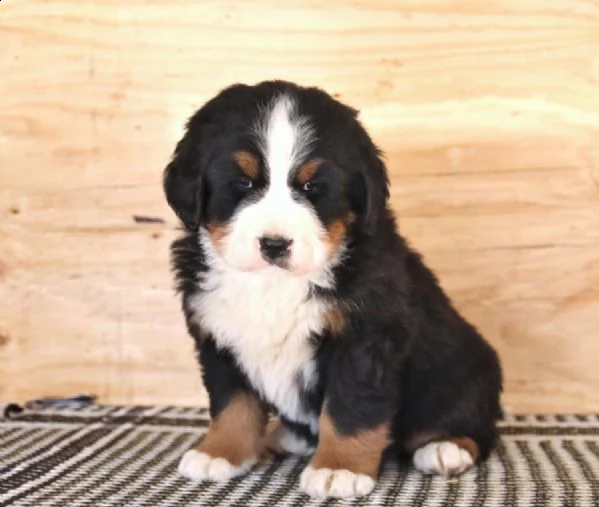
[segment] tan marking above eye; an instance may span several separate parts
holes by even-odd
[[[302,185],[311,180],[319,167],[324,162],[323,159],[318,158],[307,161],[303,166],[302,165],[299,169],[296,176],[296,180]]]
[[[234,153],[234,158],[239,167],[244,173],[247,176],[252,179],[258,178],[259,170],[259,164],[258,160],[254,155],[249,152],[245,151],[238,151]]]

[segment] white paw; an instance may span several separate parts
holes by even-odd
[[[369,494],[373,489],[376,483],[374,479],[366,475],[353,473],[348,470],[332,470],[327,468],[315,469],[308,465],[302,473],[300,480],[300,487],[302,491],[313,497],[332,497],[343,498],[361,496]]]
[[[268,437],[268,447],[275,451],[280,453],[295,454],[305,456],[314,453],[314,447],[310,446],[304,439],[298,436],[283,424],[276,421],[274,422],[279,424],[270,425],[270,433]]]
[[[215,458],[193,449],[186,452],[181,459],[178,468],[178,472],[186,478],[196,481],[210,480],[211,481],[225,481],[244,473],[255,463],[249,462],[245,463],[241,466],[237,467],[224,458]]]
[[[473,464],[473,459],[470,453],[451,442],[446,441],[444,442],[432,442],[416,450],[413,456],[413,462],[415,467],[422,472],[428,474],[436,474],[451,475],[458,474],[470,468]]]

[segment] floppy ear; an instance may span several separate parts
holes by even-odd
[[[364,137],[359,144],[360,156],[360,166],[357,176],[357,180],[352,187],[353,199],[365,231],[369,234],[374,233],[378,221],[385,212],[389,195],[389,184],[387,171],[381,157],[381,152],[372,142],[365,132]]]
[[[203,179],[199,154],[196,147],[197,143],[192,141],[192,137],[189,130],[177,145],[171,161],[165,169],[163,177],[163,187],[169,204],[187,229],[195,229],[200,225],[202,207]]]

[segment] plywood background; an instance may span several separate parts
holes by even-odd
[[[423,253],[463,312],[482,330],[503,356],[506,379],[505,406],[518,411],[599,411],[599,2],[590,0],[455,0],[255,1],[5,0],[0,3],[0,400],[94,392],[107,402],[203,403],[204,396],[168,270],[167,248],[175,233],[176,222],[161,196],[160,175],[187,116],[224,85],[278,77],[321,86],[362,110],[362,119],[386,153],[393,184],[392,199],[403,231]],[[134,213],[164,218],[165,224],[135,224]]]

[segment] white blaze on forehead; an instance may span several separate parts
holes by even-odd
[[[326,240],[326,231],[315,210],[308,202],[295,200],[289,180],[290,173],[305,162],[316,139],[308,117],[302,117],[293,98],[284,94],[276,97],[264,110],[254,132],[265,161],[268,182],[265,191],[257,200],[240,207],[230,222],[227,235],[222,241],[224,259],[229,265],[247,271],[268,267],[268,262],[262,257],[259,240],[266,236],[281,236],[291,241],[287,270],[296,275],[304,275],[323,284],[331,283],[328,261],[329,246]]]
[[[286,95],[281,95],[274,100],[266,115],[260,136],[260,142],[269,172],[271,186],[286,184],[289,172],[300,163],[307,153],[309,147],[313,140],[313,131],[306,118],[301,117],[295,110],[296,106],[292,98]]]

